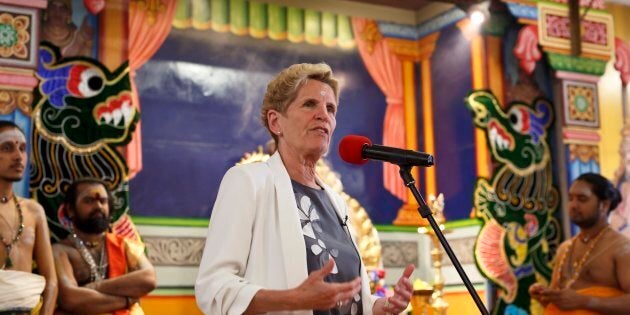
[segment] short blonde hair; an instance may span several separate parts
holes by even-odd
[[[279,138],[270,130],[267,117],[269,110],[274,110],[283,114],[287,111],[288,106],[297,96],[299,90],[306,82],[309,79],[317,80],[330,86],[334,93],[337,104],[339,101],[339,86],[338,82],[333,76],[332,69],[325,63],[312,64],[305,63],[295,64],[283,70],[268,84],[261,110],[261,117],[263,125],[269,132],[276,144]]]

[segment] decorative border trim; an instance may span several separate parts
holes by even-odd
[[[580,57],[575,57],[547,51],[547,57],[550,64],[554,70],[560,71],[577,72],[592,75],[600,76],[604,74],[606,69],[607,61],[603,60]]]
[[[25,7],[30,7],[42,9],[46,9],[48,0],[3,0],[2,3],[4,4],[20,6]]]
[[[453,8],[439,15],[434,18],[415,26],[405,25],[387,22],[378,22],[379,30],[384,37],[402,38],[403,39],[417,40],[437,31],[447,26],[455,23],[465,18],[466,18],[466,13],[458,8]]]
[[[131,218],[135,225],[158,226],[181,227],[201,227],[205,228],[209,226],[209,220],[200,218],[168,217],[160,217],[138,216],[132,215]],[[445,223],[445,228],[452,229],[475,226],[481,226],[481,222],[477,219],[464,219],[462,220],[449,221]],[[386,225],[374,225],[378,232],[417,232],[418,227]]]
[[[562,131],[563,140],[567,143],[572,143],[577,142],[582,143],[586,142],[591,143],[596,143],[594,144],[600,143],[601,137],[597,132],[593,130],[589,130],[568,128],[564,128]]]
[[[597,84],[599,81],[601,77],[599,76],[592,75],[572,72],[562,71],[556,71],[556,77],[560,79],[569,80],[580,81],[592,83]]]
[[[196,218],[174,217],[159,217],[137,216],[132,216],[132,221],[137,225],[161,226],[182,227],[209,227],[209,219]]]
[[[526,5],[518,3],[507,3],[507,7],[511,14],[518,18],[526,19],[531,20],[538,21],[538,11],[537,7],[533,6]]]

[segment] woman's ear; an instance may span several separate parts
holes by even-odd
[[[267,113],[267,119],[269,128],[272,133],[276,135],[281,135],[282,131],[281,132],[281,127],[279,121],[279,117],[280,113],[275,110],[269,110]]]

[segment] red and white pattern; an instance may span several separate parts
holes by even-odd
[[[580,7],[589,7],[589,6],[593,9],[598,9],[603,10],[604,8],[604,0],[580,0]],[[568,0],[552,0],[553,2],[560,3],[568,3]]]
[[[519,65],[526,73],[530,74],[534,71],[537,61],[541,59],[542,55],[538,47],[538,31],[536,25],[529,25],[522,28],[519,33],[516,46],[514,47],[513,52],[520,61]]]
[[[582,38],[582,42],[598,45],[607,46],[607,25],[604,23],[585,20],[580,23],[583,31]],[[545,18],[547,26],[546,33],[548,37],[566,39],[571,39],[570,28],[570,20],[568,17],[551,14],[547,14]]]

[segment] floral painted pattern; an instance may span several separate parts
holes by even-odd
[[[14,15],[7,13],[2,13],[0,16],[0,57],[7,58],[13,57],[21,59],[26,59],[28,56],[28,47],[30,39],[29,31],[30,21],[29,16],[19,15],[14,16]]]
[[[323,233],[320,223],[320,218],[317,210],[308,196],[302,195],[299,200],[298,206],[303,235],[316,240],[316,243],[310,246],[310,249],[313,254],[320,257],[320,262],[322,266],[330,259],[330,256],[337,259],[339,252],[337,249],[328,249],[324,241],[315,234],[315,232],[319,233]],[[338,272],[336,263],[331,274],[337,274]]]

